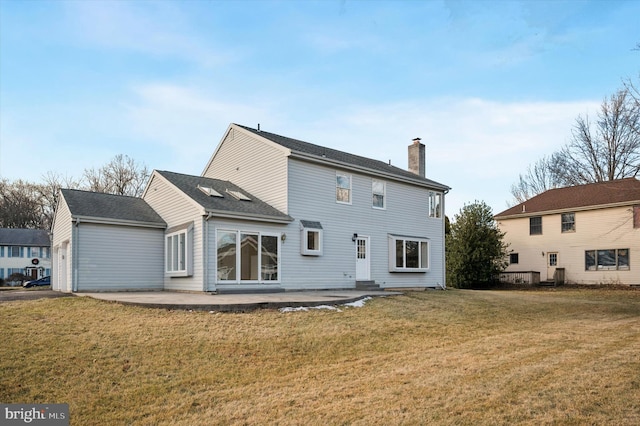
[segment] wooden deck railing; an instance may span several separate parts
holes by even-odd
[[[513,272],[505,272],[501,273],[499,278],[501,282],[505,283],[518,284],[538,285],[540,282],[540,272],[532,271],[515,271]]]

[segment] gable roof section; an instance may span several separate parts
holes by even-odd
[[[50,247],[50,240],[48,230],[36,229],[14,228],[0,228],[0,245],[7,246],[18,246],[41,247]]]
[[[141,225],[155,227],[166,228],[166,223],[142,198],[86,191],[70,189],[62,189],[61,191],[64,199],[71,213],[72,218],[93,222],[118,224]]]
[[[618,180],[553,189],[547,191],[496,215],[495,218],[524,217],[557,211],[586,210],[615,205],[626,205],[640,203],[640,180],[633,178],[627,178]]]
[[[294,156],[308,159],[312,159],[320,162],[338,164],[370,172],[370,173],[392,177],[405,181],[409,181],[440,190],[447,191],[451,189],[448,186],[420,176],[408,171],[381,161],[368,158],[294,139],[287,137],[237,124],[233,124],[255,135],[266,139],[290,150]]]
[[[272,221],[285,223],[293,220],[292,218],[234,184],[228,181],[164,171],[156,170],[156,172],[202,207],[205,212],[217,216]],[[222,196],[208,195],[198,187],[209,187]],[[250,200],[239,199],[230,192],[236,192],[244,195]]]

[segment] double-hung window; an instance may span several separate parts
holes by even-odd
[[[575,213],[564,213],[562,214],[561,215],[561,232],[564,233],[571,232],[575,232],[576,229],[575,224]]]
[[[530,217],[530,235],[541,235],[542,233],[542,218],[541,216],[537,216],[535,217]]]
[[[17,246],[9,246],[8,249],[8,257],[16,258],[19,257],[23,257],[24,249],[23,247]]]
[[[351,200],[352,180],[351,175],[337,172],[336,175],[336,202],[346,204],[351,204]]]
[[[177,277],[182,276],[188,276],[192,275],[193,230],[191,225],[177,227],[169,230],[165,237],[165,270],[168,275]]]
[[[429,243],[428,239],[419,237],[411,237],[405,236],[389,235],[389,272],[426,272],[429,268]]]
[[[382,209],[386,209],[386,182],[379,180],[374,179],[372,182],[372,208]]]
[[[442,194],[434,192],[429,192],[428,198],[429,204],[429,217],[437,218],[441,218],[441,204]]]

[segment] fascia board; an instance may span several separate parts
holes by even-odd
[[[122,220],[110,218],[104,218],[87,216],[75,215],[71,215],[72,222],[86,223],[99,224],[118,225],[129,226],[143,227],[156,228],[162,229],[166,228],[166,224],[162,223],[126,220]]]
[[[334,165],[345,169],[357,171],[376,177],[383,177],[400,182],[413,184],[427,188],[439,190],[447,193],[451,188],[445,185],[433,181],[425,182],[418,179],[413,179],[399,176],[392,173],[388,173],[364,167],[360,167],[352,164],[313,155],[306,154],[299,152],[292,152],[290,157],[326,166],[329,165]]]
[[[611,208],[624,207],[636,205],[640,204],[640,200],[633,201],[627,201],[623,202],[606,204],[586,206],[573,208],[569,208],[549,210],[533,212],[528,212],[494,217],[495,220],[500,220],[522,218],[551,215],[564,213],[606,209]]]
[[[234,212],[214,210],[206,211],[206,217],[214,217],[228,219],[238,219],[255,221],[276,223],[285,224],[291,223],[294,219],[290,217],[283,218],[265,215],[257,215],[238,212]]]

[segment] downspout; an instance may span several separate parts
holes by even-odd
[[[80,219],[76,218],[74,230],[74,234],[72,250],[72,260],[71,264],[72,272],[72,292],[78,292],[78,271],[77,264],[78,260],[77,257],[79,250],[79,229]]]
[[[205,219],[204,233],[203,238],[203,253],[204,251],[203,260],[203,277],[204,275],[203,291],[210,291],[209,274],[209,220],[214,216],[210,211]]]
[[[442,244],[443,242],[442,251],[443,281],[441,285],[442,290],[446,290],[446,235],[445,230],[446,226],[445,203],[446,194],[448,194],[449,190],[444,190],[442,198],[442,214],[443,218],[442,225]]]

